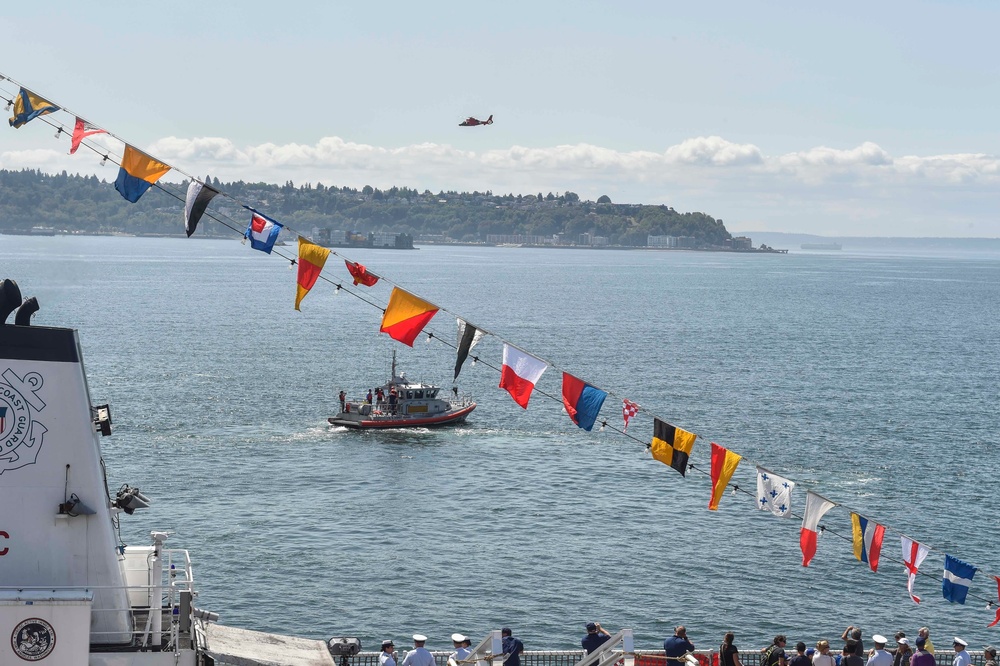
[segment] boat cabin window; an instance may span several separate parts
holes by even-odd
[[[430,400],[430,398],[435,398],[437,394],[437,390],[435,388],[434,390],[430,390],[427,392],[427,396]]]
[[[423,397],[423,392],[422,390],[418,390],[414,392],[414,398],[417,399],[422,399]]]
[[[408,399],[413,399],[413,392],[412,390],[408,390],[406,393],[407,400]]]

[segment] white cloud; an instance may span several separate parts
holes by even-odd
[[[759,148],[751,144],[735,144],[717,136],[691,138],[675,146],[668,148],[666,152],[667,161],[675,163],[709,166],[735,166],[759,164],[764,161]]]

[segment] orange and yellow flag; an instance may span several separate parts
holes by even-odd
[[[404,290],[394,287],[381,324],[380,332],[386,333],[392,338],[412,347],[415,339],[438,311],[438,307]]]

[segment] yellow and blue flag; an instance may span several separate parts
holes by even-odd
[[[149,188],[153,184],[169,171],[171,167],[158,161],[129,145],[126,145],[115,187],[127,201],[135,203]]]
[[[14,116],[9,119],[10,126],[18,128],[38,116],[45,115],[61,109],[39,96],[21,87],[15,99],[13,108]]]
[[[860,561],[868,563],[873,573],[877,571],[884,535],[885,527],[856,513],[851,512],[854,556]]]

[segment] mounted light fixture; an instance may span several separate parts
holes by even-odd
[[[74,492],[69,497],[66,502],[60,504],[58,510],[58,515],[66,515],[72,517],[83,515],[93,515],[97,512],[84,504]]]

